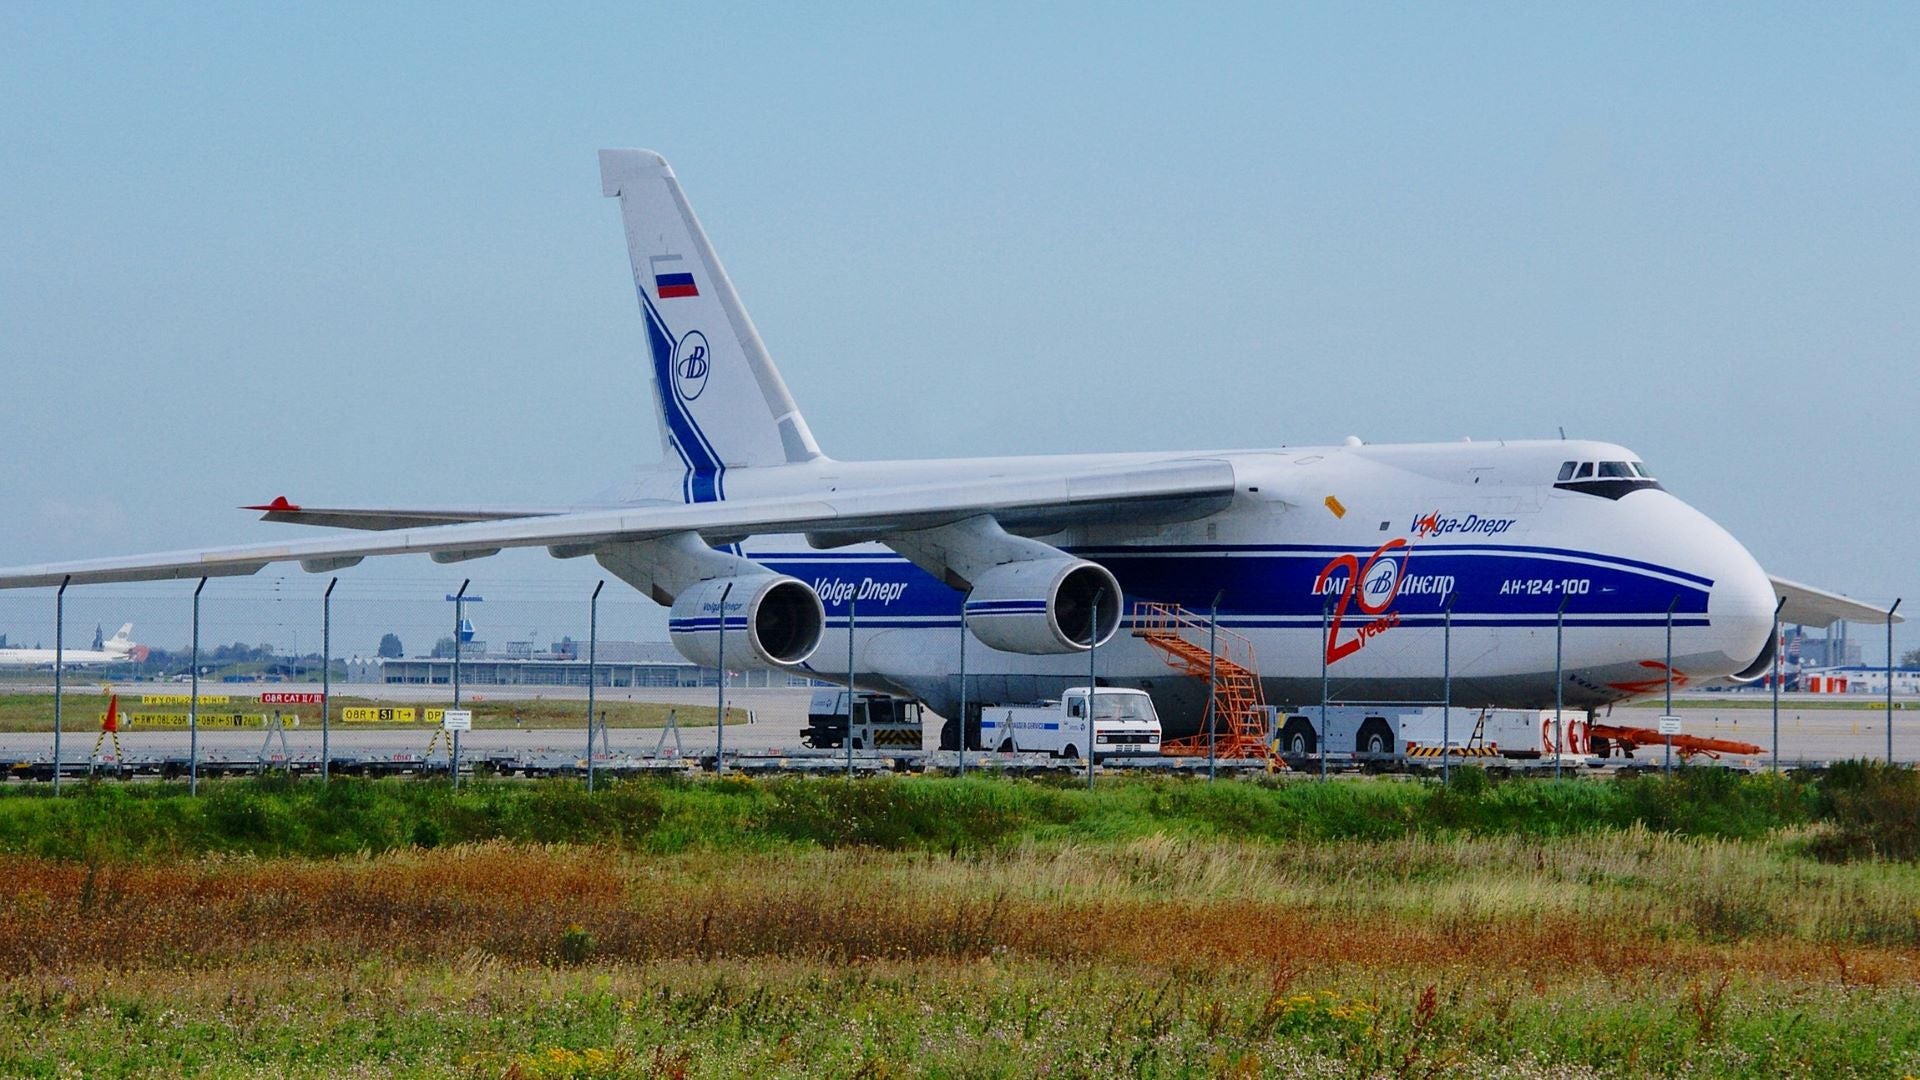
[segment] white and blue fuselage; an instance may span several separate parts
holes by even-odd
[[[1227,461],[1240,483],[1231,504],[1209,516],[1174,524],[1089,526],[1037,538],[1112,570],[1125,592],[1123,612],[1144,601],[1180,604],[1204,617],[1218,601],[1218,624],[1251,640],[1268,701],[1293,704],[1319,702],[1323,689],[1343,701],[1439,701],[1449,688],[1457,704],[1528,706],[1553,705],[1558,668],[1568,706],[1595,706],[1655,692],[1666,683],[1669,652],[1676,687],[1726,677],[1752,665],[1769,643],[1775,594],[1759,564],[1726,530],[1643,476],[1631,451],[1588,440],[1311,447],[1193,454],[814,464],[736,471],[729,477],[731,498],[752,498],[783,491],[989,478],[1190,458]],[[742,555],[815,588],[827,613],[827,631],[805,669],[840,682],[849,671],[849,618],[854,679],[864,687],[912,695],[951,716],[960,698],[962,593],[877,542],[821,551],[800,536],[767,536],[745,541]],[[967,642],[968,695],[973,703],[1034,701],[1086,682],[1086,654],[1036,655],[995,651],[974,638]],[[1151,690],[1171,730],[1191,729],[1201,715],[1205,686],[1176,676],[1163,653],[1126,633],[1126,624],[1091,660],[1102,683]],[[1629,476],[1559,481],[1569,462],[1574,474],[1626,463]]]

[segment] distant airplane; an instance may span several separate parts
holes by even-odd
[[[101,643],[99,648],[84,650],[74,649],[64,650],[59,658],[65,665],[80,666],[144,661],[148,654],[148,647],[131,641],[132,623],[126,623],[112,637]],[[50,666],[56,663],[56,651],[51,649],[0,648],[0,667],[21,667]]]
[[[763,344],[666,161],[648,150],[601,151],[602,193],[620,200],[667,462],[576,506],[444,509],[306,508],[282,498],[258,507],[269,520],[384,532],[0,570],[0,588],[244,574],[290,560],[317,574],[352,566],[368,556],[423,553],[444,564],[537,545],[562,558],[588,556],[670,610],[669,634],[687,659],[714,667],[723,643],[727,665],[760,664],[919,698],[950,718],[960,702],[959,654],[965,637],[969,704],[1034,701],[1086,683],[1093,645],[1102,682],[1150,691],[1171,733],[1198,725],[1209,687],[1139,636],[1118,633],[1139,601],[1218,611],[1218,624],[1252,640],[1266,701],[1315,703],[1326,679],[1346,701],[1436,701],[1450,685],[1454,704],[1532,706],[1593,707],[1659,690],[1671,669],[1676,685],[1760,677],[1772,662],[1776,600],[1786,622],[1881,621],[1885,609],[1769,577],[1734,536],[1665,490],[1635,452],[1606,442],[1562,440],[1373,445],[1352,437],[1337,446],[920,461],[845,462],[826,457]],[[876,356],[839,359],[910,393],[913,375]],[[1061,417],[1125,426],[1129,417],[1087,417],[1063,401]],[[1556,625],[1564,618],[1561,682],[1556,683]],[[1151,431],[1179,430],[1178,418],[1158,417]],[[604,373],[581,373],[605,390]]]

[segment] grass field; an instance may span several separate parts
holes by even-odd
[[[0,1075],[733,1076],[1269,1076],[1908,1075],[1920,1069],[1920,865],[1894,855],[1919,786],[1908,771],[1860,768],[1823,781],[1721,777],[1576,784],[1468,781],[1452,793],[1425,784],[1114,782],[1094,792],[1033,782],[929,779],[633,782],[589,798],[574,784],[476,784],[456,797],[431,784],[223,782],[195,801],[169,789],[104,787],[56,802],[40,793],[0,793]]]
[[[464,705],[473,711],[475,729],[526,729],[585,728],[585,700],[541,699],[488,699],[483,692],[469,695]],[[712,726],[713,706],[676,706],[621,700],[602,700],[596,704],[596,712],[604,712],[610,728],[657,728],[665,725],[670,710],[675,712],[681,726]],[[0,732],[34,733],[54,730],[52,694],[0,694]],[[389,707],[421,709],[443,705],[336,694],[331,697],[335,725],[344,730],[423,729],[429,726],[417,721],[409,724],[342,722],[340,710],[355,707]],[[63,723],[72,731],[97,730],[108,700],[95,690],[67,693],[63,703]],[[203,690],[204,694],[229,696],[230,704],[202,704],[203,712],[267,713],[275,707],[261,705],[254,699],[261,687],[225,688]],[[138,693],[121,696],[122,712],[153,711],[185,712],[185,705],[141,706]],[[303,726],[319,726],[319,706],[280,706],[284,714],[301,716]],[[744,709],[729,707],[728,725],[746,723]],[[156,687],[151,693],[179,696],[186,691],[172,687]]]

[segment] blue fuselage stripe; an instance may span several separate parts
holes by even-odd
[[[1170,547],[1114,548],[1074,553],[1095,557],[1118,577],[1129,602],[1145,600],[1176,603],[1201,611],[1224,589],[1220,609],[1223,625],[1254,625],[1250,620],[1320,620],[1326,612],[1343,610],[1346,619],[1367,619],[1390,609],[1405,623],[1439,619],[1451,596],[1456,624],[1493,625],[1489,620],[1514,620],[1507,625],[1550,625],[1563,604],[1567,625],[1606,625],[1601,620],[1663,620],[1671,603],[1677,626],[1697,624],[1706,615],[1711,578],[1662,566],[1574,550],[1476,545],[1424,547],[1399,558],[1389,581],[1349,583],[1343,568],[1320,580],[1330,554],[1355,554],[1351,548],[1272,546],[1258,550],[1234,549],[1231,558],[1221,558],[1222,548]],[[844,617],[850,600],[858,600],[862,626],[884,619],[936,619],[956,625],[964,595],[900,557],[880,554],[750,553],[749,557],[774,570],[807,581],[820,594],[828,614]],[[969,618],[1043,613],[1040,598],[985,600],[965,605]]]
[[[1126,556],[1183,554],[1225,556],[1272,554],[1352,554],[1365,559],[1373,550],[1341,545],[1283,544],[1203,544],[1199,545],[1158,545],[1147,548],[1070,548],[1073,555],[1092,560]],[[1598,562],[1675,577],[1706,587],[1714,583],[1709,577],[1653,563],[1603,553],[1545,546],[1461,544],[1407,549],[1415,555],[1438,552],[1461,554],[1528,554]]]

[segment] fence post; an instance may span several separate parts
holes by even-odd
[[[1324,759],[1328,728],[1328,700],[1330,696],[1330,675],[1328,658],[1331,646],[1330,621],[1331,595],[1323,599],[1323,617],[1319,649],[1320,657],[1322,692],[1321,698],[1319,732],[1317,742],[1322,753],[1323,773],[1324,780]]]
[[[967,726],[967,706],[968,702],[966,664],[966,648],[968,632],[966,607],[963,598],[961,606],[960,626],[959,669],[960,686],[959,692],[958,743],[958,773],[961,778],[965,777],[968,735]]]
[[[1887,612],[1886,627],[1887,648],[1886,726],[1887,761],[1890,766],[1894,763],[1893,738],[1893,696],[1894,654],[1893,629],[1896,612],[1903,598],[1897,598]]]
[[[64,594],[71,581],[71,575],[66,575],[56,594],[56,643],[53,763],[53,792],[56,797],[60,794],[63,719],[64,631]]]
[[[463,646],[461,635],[465,623],[464,614],[465,595],[471,580],[466,578],[455,597],[454,638],[454,650],[452,671],[453,709],[458,710],[461,704],[461,670]],[[450,778],[452,789],[457,792],[459,781],[461,732],[457,729],[451,732],[450,759]]]
[[[1663,714],[1669,717],[1673,716],[1672,707],[1673,674],[1672,667],[1672,641],[1674,612],[1680,597],[1676,593],[1666,612],[1665,647],[1665,694]],[[1665,749],[1663,767],[1663,773],[1670,778],[1672,761],[1672,736],[1667,734],[1664,738]]]
[[[323,650],[322,731],[321,776],[324,784],[330,780],[330,695],[331,673],[331,647],[330,626],[331,596],[338,582],[338,577],[333,577],[323,594]]]
[[[857,601],[850,598],[848,603],[849,609],[848,639],[849,655],[848,659],[847,706],[847,726],[843,742],[846,764],[846,776],[850,781],[853,776],[853,748],[855,724],[855,628]]]
[[[470,579],[464,579],[462,585],[453,598],[455,606],[453,645],[453,661],[451,673],[453,700],[453,708],[458,709],[461,703],[461,671],[463,644],[461,638],[462,629],[465,622],[464,617],[465,594],[470,584]]]
[[[1097,741],[1095,710],[1096,663],[1099,640],[1099,626],[1098,617],[1104,597],[1104,588],[1096,591],[1091,612],[1091,629],[1089,643],[1089,675],[1085,706],[1085,714],[1087,723],[1086,778],[1089,792],[1093,789],[1095,748]]]
[[[597,602],[605,583],[602,578],[597,584],[590,597],[589,653],[589,683],[587,701],[587,792],[592,793],[595,782],[594,743],[594,725],[597,679]]]
[[[1781,686],[1783,675],[1783,667],[1780,612],[1786,601],[1784,597],[1777,600],[1773,615],[1772,627],[1774,651],[1771,696],[1772,742],[1772,771],[1777,774],[1779,770],[1779,717]]]
[[[201,577],[192,596],[192,627],[189,716],[190,740],[190,756],[189,771],[190,795],[197,795],[198,764],[197,745],[197,715],[199,700],[199,688],[200,668],[199,661],[201,596],[208,579]]]
[[[1563,712],[1564,708],[1563,644],[1564,634],[1564,613],[1570,596],[1564,593],[1556,615],[1556,648],[1555,671],[1556,693],[1555,720],[1555,752],[1554,775],[1556,780],[1562,778],[1562,762],[1567,752]]]
[[[1443,712],[1442,769],[1443,787],[1450,785],[1450,760],[1452,752],[1450,734],[1451,709],[1452,705],[1450,656],[1451,640],[1451,617],[1457,593],[1450,593],[1445,607],[1443,629]]]
[[[725,638],[727,630],[727,601],[734,583],[730,581],[723,590],[719,605],[719,633],[717,645],[717,676],[716,741],[715,767],[716,775],[724,774],[724,731],[726,711],[726,670],[724,662]]]
[[[1218,590],[1210,606],[1209,625],[1209,656],[1207,693],[1203,714],[1208,723],[1208,781],[1215,781],[1217,774],[1217,759],[1216,748],[1218,719],[1217,704],[1217,627],[1218,609],[1225,590]]]

